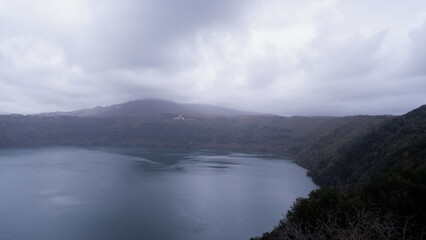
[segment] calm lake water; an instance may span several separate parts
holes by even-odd
[[[317,186],[306,175],[306,171],[285,158],[274,155],[201,150],[166,148],[100,147],[92,148],[51,147],[41,148],[0,149],[0,240],[183,240],[212,240],[227,239],[232,240],[247,239],[272,229],[297,197],[305,196]]]

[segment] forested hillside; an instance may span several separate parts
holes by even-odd
[[[423,239],[426,233],[426,105],[404,115],[388,119],[372,130],[355,138],[334,151],[323,150],[319,155],[318,164],[313,166],[310,172],[316,182],[323,187],[319,190],[313,191],[307,199],[299,199],[278,226],[270,233],[265,233],[260,239],[363,239]]]
[[[223,148],[243,150],[263,150],[290,154],[297,163],[308,169],[311,176],[322,188],[311,193],[308,199],[299,199],[272,233],[265,233],[262,239],[421,239],[426,221],[426,105],[401,116],[302,117],[285,117],[269,115],[219,116],[194,114],[181,114],[177,112],[155,112],[151,114],[116,114],[118,110],[114,108],[110,109],[114,114],[99,115],[90,117],[38,115],[29,116],[17,115],[0,115],[0,147],[71,145],[91,146],[98,145],[155,146],[171,146],[203,148]]]
[[[120,145],[143,146],[169,146],[192,147],[224,148],[244,150],[265,150],[301,156],[297,158],[307,160],[299,162],[308,167],[315,162],[317,156],[311,153],[317,153],[321,146],[328,145],[331,150],[359,135],[388,118],[383,116],[326,117],[291,117],[267,116],[215,117],[203,117],[187,115],[180,116],[175,114],[164,113],[144,116],[93,117],[51,116],[26,116],[18,115],[0,116],[0,146],[35,146],[58,145]]]
[[[377,128],[359,138],[353,140],[352,143],[341,148],[335,153],[327,159],[321,159],[323,167],[313,168],[311,172],[315,181],[324,186],[335,186],[342,189],[352,189],[357,187],[362,183],[370,179],[373,174],[386,168],[406,165],[417,164],[424,160],[426,155],[426,106],[423,106],[404,115],[387,120]]]

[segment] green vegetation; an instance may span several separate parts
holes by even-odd
[[[323,188],[312,192],[307,199],[298,199],[286,216],[272,232],[266,233],[258,239],[266,240],[285,239],[423,239],[426,235],[426,105],[401,116],[389,119],[374,129],[354,139],[343,145],[334,152],[325,152],[316,164],[312,166],[310,173],[313,177]]]
[[[295,239],[344,240],[348,239],[359,240],[410,239],[421,239],[423,235],[421,225],[416,224],[416,222],[409,218],[403,219],[391,211],[387,211],[380,207],[365,201],[360,195],[356,194],[346,195],[333,188],[326,188],[311,192],[308,199],[298,199],[286,216],[272,232],[263,234],[263,237],[253,239],[272,240],[281,239],[279,240]]]
[[[24,116],[20,115],[0,116],[0,146],[93,145],[170,146],[191,147],[226,148],[244,150],[264,150],[284,153],[293,155],[297,163],[307,168],[314,181],[323,188],[311,193],[308,199],[299,199],[276,228],[258,239],[420,239],[425,235],[426,215],[426,105],[401,116],[303,117],[288,117],[253,115],[247,116],[214,116],[186,115],[178,119],[176,114],[168,113],[133,116],[84,117],[66,116]]]
[[[216,117],[185,116],[185,120],[175,119],[177,114],[152,114],[154,115],[139,116],[99,117],[100,118],[86,117],[58,116],[24,116],[20,115],[6,116],[0,116],[0,146],[35,146],[58,145],[120,145],[143,146],[169,146],[192,147],[225,148],[240,150],[262,150],[300,155],[300,159],[309,159],[308,155],[300,150],[309,149],[312,144],[317,143],[325,144],[332,141],[338,145],[360,134],[372,127],[376,126],[387,118],[383,116],[328,117],[290,117],[268,116]],[[306,161],[303,163],[310,163],[314,161]],[[342,139],[337,143],[336,138]]]

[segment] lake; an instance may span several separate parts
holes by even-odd
[[[271,230],[279,221],[297,197],[304,197],[317,186],[306,175],[306,170],[298,166],[285,157],[266,153],[244,153],[225,151],[170,148],[108,147],[81,148],[77,147],[47,147],[45,148],[16,148],[0,149],[0,239],[5,240],[170,240],[189,240],[248,239]]]

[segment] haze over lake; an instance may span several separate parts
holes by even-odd
[[[0,240],[54,240],[58,239],[65,240],[107,240],[111,239],[148,240],[173,239],[178,240],[247,239],[272,229],[282,217],[297,197],[304,197],[317,186],[306,175],[306,170],[282,156],[262,153],[242,153],[222,151],[168,148],[105,147],[88,148],[67,147],[50,147],[46,148],[9,148],[0,150]]]

